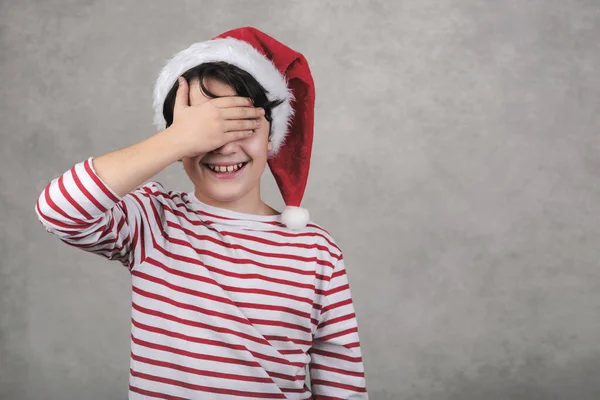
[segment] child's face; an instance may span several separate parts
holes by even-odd
[[[268,153],[271,149],[271,144],[268,139],[269,133],[269,122],[262,116],[262,124],[252,135],[246,138],[228,143],[221,147],[203,156],[183,158],[184,170],[195,185],[196,195],[200,200],[216,206],[227,206],[223,203],[236,203],[236,208],[247,201],[251,208],[260,200],[260,179],[267,163]],[[205,85],[208,90],[219,97],[238,95],[232,88],[223,83],[213,80],[205,80]],[[198,80],[190,82],[190,106],[196,106],[210,100],[201,90]],[[242,169],[233,173],[216,173],[205,164],[228,166],[246,162]]]

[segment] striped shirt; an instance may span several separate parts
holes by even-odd
[[[131,350],[128,398],[194,399],[368,399],[355,314],[341,250],[325,230],[311,222],[301,231],[288,230],[280,221],[280,216],[263,216],[240,213],[203,204],[191,193],[165,190],[159,182],[149,182],[120,198],[97,174],[89,157],[48,184],[38,198],[34,209],[44,227],[65,243],[119,262],[129,270],[132,280]],[[304,384],[309,370],[311,387]]]

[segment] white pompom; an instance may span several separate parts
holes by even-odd
[[[290,206],[286,206],[282,214],[282,219],[284,224],[289,228],[294,230],[304,228],[309,220],[309,214],[308,210],[300,207]]]

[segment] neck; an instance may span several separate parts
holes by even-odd
[[[229,201],[220,201],[206,195],[196,188],[194,193],[197,199],[206,204],[215,207],[241,213],[257,215],[277,215],[279,213],[262,201],[260,194],[260,190],[254,190],[240,198]]]

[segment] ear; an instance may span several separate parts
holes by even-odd
[[[271,152],[273,148],[271,140],[271,138],[269,138],[267,148],[268,152]]]

